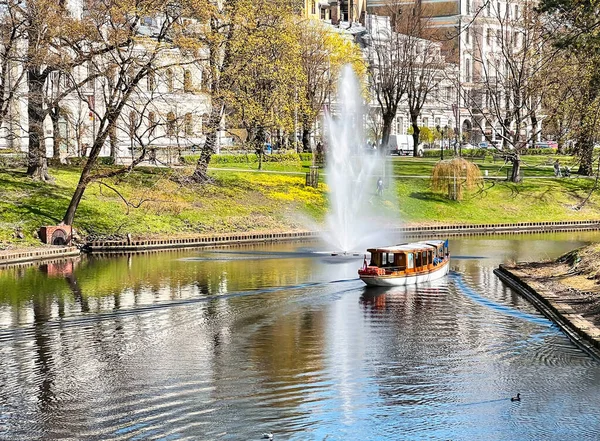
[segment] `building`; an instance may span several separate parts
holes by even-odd
[[[455,106],[457,94],[456,85],[451,79],[458,71],[455,63],[447,63],[443,54],[443,45],[438,42],[421,39],[415,39],[415,46],[425,47],[431,52],[431,56],[441,60],[436,65],[435,80],[434,84],[427,96],[417,123],[419,127],[426,127],[433,130],[438,127],[444,131],[444,135],[451,133],[456,121]],[[378,69],[374,51],[381,47],[385,50],[389,43],[389,35],[393,33],[401,38],[402,34],[395,33],[392,27],[393,17],[369,14],[366,17],[366,33],[363,37],[366,57],[371,69]],[[407,134],[412,126],[406,94],[399,103],[391,134]],[[372,95],[370,105],[370,115],[369,122],[372,126],[370,132],[375,135],[378,131],[376,127],[382,125],[381,111],[375,95]]]
[[[367,0],[304,0],[303,13],[306,17],[314,18],[323,20],[335,25],[342,23],[364,23],[364,19],[366,12],[367,4]]]
[[[111,133],[102,150],[101,156],[108,156],[113,153],[118,162],[125,163],[132,160],[143,146],[149,152],[148,159],[167,162],[177,162],[182,150],[193,149],[204,142],[203,123],[210,112],[210,96],[204,88],[204,70],[202,65],[168,45],[159,45],[151,73],[140,82],[122,112],[115,131]],[[58,145],[61,161],[70,157],[85,156],[94,142],[99,128],[99,120],[106,111],[107,92],[122,75],[111,73],[111,59],[107,55],[77,66],[69,71],[55,70],[47,77],[45,87],[46,102],[59,104],[51,108],[43,123],[47,156],[54,157],[54,148]],[[9,80],[20,79],[18,83],[14,81],[6,86],[17,91],[0,130],[0,147],[24,152],[28,151],[29,130],[28,109],[28,91],[22,63],[13,63]],[[152,39],[161,29],[163,17],[146,17],[137,30],[138,35]],[[137,59],[142,64],[147,58],[147,47],[140,38],[132,45],[129,55],[134,66]],[[74,2],[68,6],[72,15],[79,18],[85,13],[80,2]]]
[[[451,106],[455,133],[460,134],[460,139],[474,144],[484,141],[497,143],[507,136],[507,128],[503,122],[505,113],[497,109],[506,109],[508,92],[505,85],[508,73],[502,71],[506,62],[507,47],[517,51],[521,44],[519,40],[521,14],[528,3],[522,0],[499,1],[479,0],[368,0],[367,10],[370,14],[389,16],[392,24],[398,14],[407,13],[420,16],[424,24],[430,31],[431,38],[440,42],[442,52],[447,62],[455,65],[452,75],[442,89],[453,88],[454,92],[441,92],[447,99],[438,103],[439,108]],[[526,123],[521,135],[523,139],[540,138],[541,120],[535,128]]]

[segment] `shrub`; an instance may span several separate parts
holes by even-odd
[[[211,156],[210,164],[226,165],[227,164],[239,164],[244,163],[253,164],[258,162],[258,156],[254,153],[250,153],[246,154],[220,154]],[[278,163],[293,162],[298,162],[302,160],[311,160],[313,154],[307,153],[299,154],[291,151],[289,152],[266,154],[263,157],[263,162],[274,162]],[[200,157],[199,155],[189,155],[180,157],[180,162],[189,165],[195,165]],[[310,159],[302,159],[302,157],[308,158]]]

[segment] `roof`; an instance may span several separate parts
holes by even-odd
[[[387,253],[408,252],[418,250],[422,250],[435,249],[438,247],[443,245],[445,241],[439,240],[433,240],[431,241],[422,241],[418,242],[406,243],[390,246],[368,249],[367,251],[371,253]]]

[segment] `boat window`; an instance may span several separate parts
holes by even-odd
[[[418,251],[415,254],[415,267],[417,267],[417,268],[422,266],[422,262],[421,253],[422,252]]]
[[[432,251],[428,251],[428,264],[432,264],[433,262],[433,253]]]
[[[414,268],[414,260],[413,253],[408,253],[406,254],[407,258],[407,268],[410,269]]]
[[[388,253],[387,259],[388,261],[388,266],[394,266],[395,264],[394,254],[392,253]]]
[[[385,253],[381,253],[380,256],[380,262],[379,266],[381,267],[386,265],[387,263],[387,254]]]
[[[429,265],[428,264],[427,251],[423,251],[422,254],[423,262],[423,266]]]
[[[407,263],[406,254],[402,253],[401,252],[398,256],[398,265],[400,270],[405,270],[407,266]]]

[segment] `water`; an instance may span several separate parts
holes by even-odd
[[[377,182],[380,177],[383,181],[385,173],[385,156],[376,151],[369,151],[365,148],[366,143],[363,131],[364,109],[359,82],[349,64],[343,70],[338,86],[338,100],[340,112],[337,118],[327,116],[325,122],[328,139],[326,181],[330,190],[329,194],[330,206],[326,219],[327,230],[323,237],[333,250],[347,252],[362,250],[368,246],[384,245],[388,242],[381,230],[385,230],[386,221],[384,215],[386,210],[373,201],[380,197],[377,193]]]
[[[495,277],[492,271],[503,261],[553,257],[599,237],[599,234],[571,234],[460,239],[449,241],[454,257],[450,276],[433,284],[409,288],[367,289],[355,276],[363,258],[334,260],[310,253],[306,244],[269,245],[208,251],[184,251],[103,258],[86,258],[71,264],[0,270],[0,440],[89,440],[124,439],[252,440],[271,430],[277,440],[541,440],[596,440],[600,435],[600,364],[576,347],[550,322]],[[509,401],[519,391],[523,399],[518,404]]]

